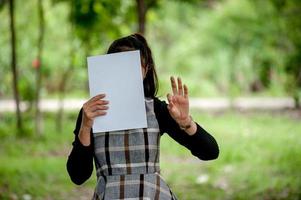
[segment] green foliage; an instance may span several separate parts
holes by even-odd
[[[7,1],[5,0],[0,0],[0,11],[2,9]]]
[[[169,81],[169,75],[181,75],[184,81],[188,83],[191,96],[228,96],[269,95],[282,96],[286,95],[297,96],[300,92],[300,49],[301,33],[300,1],[296,0],[281,1],[275,0],[262,1],[258,0],[193,1],[167,1],[151,0],[146,2],[148,9],[147,17],[146,36],[152,49],[158,69],[161,86],[159,93],[164,96],[170,90]],[[42,71],[44,84],[42,94],[42,98],[48,95],[53,96],[57,93],[63,74],[71,68],[68,94],[72,93],[77,94],[87,90],[86,85],[87,76],[86,67],[86,56],[105,53],[109,45],[114,39],[137,31],[137,17],[135,1],[84,0],[45,0],[45,13],[46,27]],[[36,54],[37,47],[38,21],[36,1],[31,0],[25,4],[16,0],[17,49],[20,77],[29,76],[25,80],[29,79],[35,72],[31,66]],[[9,54],[10,53],[7,6],[3,4],[0,14],[1,20],[0,24],[1,34],[0,43],[1,47],[0,64],[4,73],[1,73],[0,95],[8,97],[12,96],[10,88],[11,83]],[[24,93],[32,86],[22,86]]]
[[[301,34],[301,2],[297,0],[292,0],[280,2],[275,0],[273,2],[278,10],[279,13],[282,19],[283,27],[287,30],[286,35],[288,42],[289,40],[289,45],[287,49],[287,54],[285,66],[285,71],[287,75],[287,83],[288,93],[295,98],[296,107],[300,107],[299,101],[300,97],[301,89]]]
[[[154,48],[158,66],[164,74],[170,74],[175,73],[179,74],[188,80],[194,79],[194,84],[189,85],[192,91],[198,91],[195,95],[203,94],[207,96],[216,95],[234,96],[239,95],[247,95],[257,92],[266,91],[274,87],[278,87],[278,95],[283,94],[285,89],[285,81],[283,77],[285,74],[284,66],[287,55],[286,48],[289,44],[286,34],[287,30],[282,25],[283,21],[277,10],[270,1],[247,1],[227,0],[229,1],[215,2],[210,8],[180,3],[166,2],[156,13],[152,14],[149,30],[149,35]],[[155,34],[153,34],[154,30],[161,30]],[[197,84],[197,80],[205,84]],[[208,87],[211,94],[206,92]],[[208,81],[211,88],[206,82]]]

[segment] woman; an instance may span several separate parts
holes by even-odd
[[[101,94],[92,98],[85,103],[79,113],[74,131],[75,137],[72,150],[68,158],[67,165],[67,169],[72,181],[77,184],[81,184],[87,180],[91,175],[93,170],[93,158],[96,169],[97,179],[97,185],[92,200],[101,199],[147,199],[164,200],[177,199],[160,175],[159,156],[159,150],[160,138],[165,132],[176,141],[190,150],[192,154],[202,160],[208,160],[217,159],[219,152],[218,145],[213,137],[197,123],[192,118],[189,114],[188,88],[182,82],[180,78],[176,80],[171,76],[171,85],[173,94],[167,94],[168,104],[156,98],[158,83],[157,77],[151,51],[144,37],[139,34],[135,34],[121,38],[113,42],[109,48],[107,53],[113,53],[134,50],[140,50],[145,99],[145,103],[147,115],[147,128],[126,130],[92,134],[93,118],[104,115],[109,107],[109,101],[105,99],[105,94]]]

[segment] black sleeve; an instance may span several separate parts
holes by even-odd
[[[212,136],[196,122],[197,126],[197,130],[195,134],[191,136],[186,133],[185,131],[181,130],[179,126],[175,120],[171,116],[168,111],[166,101],[161,101],[157,98],[154,98],[154,109],[159,125],[161,134],[166,133],[172,138],[180,144],[184,146],[191,151],[192,154],[202,160],[212,160],[217,158],[219,154],[219,150],[218,145],[216,141],[213,136]]]
[[[73,143],[72,142],[73,147],[67,161],[67,170],[71,179],[75,184],[79,185],[85,182],[91,176],[93,169],[93,139],[92,130],[91,133],[91,144],[88,146],[83,146],[78,137],[79,132],[81,124],[82,114],[82,109],[81,109],[78,115],[75,130],[73,131],[75,136]]]

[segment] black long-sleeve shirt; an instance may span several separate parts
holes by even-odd
[[[166,102],[162,101],[157,98],[154,98],[154,110],[159,126],[160,134],[166,133],[172,138],[180,144],[184,146],[191,151],[192,154],[202,160],[212,160],[217,158],[219,154],[219,149],[216,140],[205,130],[196,122],[197,130],[195,134],[191,136],[181,129],[175,120],[171,116],[168,111]],[[83,146],[78,137],[79,132],[81,124],[82,116],[82,108],[78,115],[75,130],[74,129],[75,138],[73,142],[73,147],[67,161],[67,170],[72,181],[76,184],[81,184],[87,180],[91,176],[93,169],[93,158],[94,152],[93,141],[92,128],[90,133],[91,135],[91,144],[88,146]]]

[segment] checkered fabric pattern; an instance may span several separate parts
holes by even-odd
[[[108,132],[94,133],[94,157],[98,180],[93,197],[93,200],[111,200],[115,199],[134,200],[175,200],[177,199],[161,176],[160,173],[159,158],[160,132],[158,123],[154,111],[153,99],[146,98],[145,101],[147,116],[147,121],[148,127],[141,129],[134,129]]]

